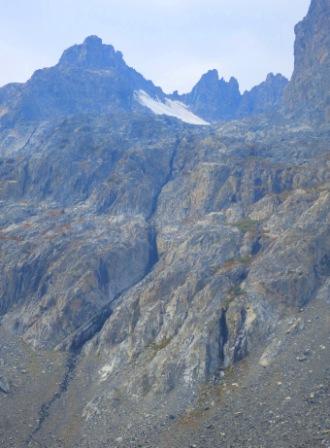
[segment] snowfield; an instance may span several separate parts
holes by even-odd
[[[153,98],[144,91],[141,90],[136,92],[136,97],[139,103],[144,106],[148,108],[157,115],[165,115],[177,118],[186,123],[197,125],[209,125],[209,123],[204,120],[191,112],[188,107],[184,103],[167,99],[163,102],[157,99]]]

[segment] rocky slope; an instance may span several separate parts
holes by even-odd
[[[25,85],[11,85],[0,90],[0,100],[7,110],[2,118],[0,132],[0,338],[0,446],[61,448],[223,446],[242,447],[271,446],[327,446],[329,438],[328,397],[329,326],[328,321],[330,263],[330,193],[329,124],[301,121],[299,112],[291,121],[282,116],[274,122],[272,114],[210,126],[191,126],[171,117],[151,115],[136,100],[135,89],[143,90],[156,99],[154,87],[125,65],[120,54],[93,37],[65,52],[57,67],[41,72],[47,89],[36,75]],[[285,86],[285,79],[270,76],[265,84],[246,99],[247,109],[276,104],[273,84]],[[62,94],[68,85],[62,76],[81,81],[67,103]],[[313,2],[305,23],[313,24],[324,1]],[[219,87],[218,75],[211,72],[209,82]],[[82,94],[95,99],[86,110]],[[210,95],[210,109],[219,107]],[[59,97],[50,87],[59,86]],[[320,71],[323,77],[329,77],[329,71]]]
[[[118,132],[88,121],[87,129],[74,121],[52,129],[48,144],[30,148],[28,161],[19,150],[16,156],[27,168],[10,172],[3,183],[8,185],[2,205],[1,260],[3,332],[21,337],[38,352],[43,349],[48,363],[53,349],[68,352],[68,366],[59,380],[51,369],[30,367],[20,380],[20,372],[13,374],[10,359],[4,364],[4,374],[11,388],[8,398],[13,420],[19,415],[18,409],[29,415],[29,404],[19,394],[26,375],[33,390],[39,390],[35,381],[44,369],[49,381],[61,384],[51,397],[35,394],[34,423],[8,435],[16,445],[22,438],[32,446],[34,438],[46,446],[130,446],[131,435],[152,430],[153,425],[166,424],[166,415],[180,415],[199,398],[198,391],[201,384],[221,383],[229,368],[248,356],[255,356],[270,344],[270,353],[263,356],[264,362],[276,355],[276,338],[298,324],[296,313],[323,289],[329,276],[329,183],[328,132],[260,128],[252,134],[248,126],[235,124],[211,130],[197,130],[159,122],[156,142],[147,132],[158,123],[139,124],[139,138],[137,144],[131,117],[123,134],[130,137],[120,152],[116,144],[109,148],[110,136]],[[79,173],[88,180],[97,167],[88,161],[97,152],[104,168],[116,147],[117,155],[101,184],[90,182],[90,190],[82,192],[74,176],[74,167],[64,160],[57,165],[66,171],[47,191],[49,164],[56,174],[56,159],[82,152],[85,168],[78,159]],[[82,146],[66,144],[64,152],[59,151],[56,134],[63,136],[64,125]],[[38,184],[40,163],[44,165],[45,183]],[[25,190],[20,189],[18,180],[22,172],[26,172]],[[159,185],[154,179],[153,157],[157,160]],[[85,140],[90,134],[89,125],[94,129],[94,142]],[[56,372],[66,369],[56,357]],[[20,398],[15,409],[15,396]],[[141,184],[141,168],[145,172]]]

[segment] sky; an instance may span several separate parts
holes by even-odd
[[[290,78],[293,68],[294,25],[306,15],[311,0],[0,0],[0,86],[10,82],[25,82],[36,69],[55,65],[64,49],[81,42],[89,35],[97,35],[123,53],[126,62],[168,92],[178,89],[181,93],[189,91],[207,70],[216,68],[225,79],[235,76],[239,81],[242,92],[263,81],[269,72],[281,73]]]

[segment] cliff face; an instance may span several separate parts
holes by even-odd
[[[241,123],[195,129],[170,120],[129,114],[118,116],[79,117],[3,130],[1,134],[0,247],[0,298],[1,330],[15,338],[15,347],[25,341],[22,372],[15,370],[22,358],[9,353],[0,372],[12,389],[0,409],[0,426],[10,416],[10,421],[21,423],[14,434],[15,446],[23,448],[31,437],[47,447],[102,447],[106,444],[128,448],[132,434],[141,440],[158,425],[167,425],[166,415],[180,415],[196,398],[201,385],[216,384],[221,388],[231,368],[249,356],[257,365],[264,350],[276,337],[283,341],[292,326],[299,326],[300,309],[312,302],[325,285],[329,274],[329,248],[328,135],[315,129],[305,132],[255,123],[253,128]],[[27,346],[48,358],[37,365]],[[52,355],[54,349],[66,352],[67,364]],[[1,427],[8,447],[13,432]],[[277,355],[271,345],[261,362]],[[52,388],[45,386],[45,375]]]
[[[303,117],[322,122],[330,122],[330,35],[329,31],[330,27],[330,4],[329,0],[312,0],[310,8],[306,17],[295,28],[296,36],[294,54],[295,52],[295,64],[293,76],[285,93],[284,102],[284,110],[292,117]]]

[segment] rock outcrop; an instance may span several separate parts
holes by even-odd
[[[329,74],[330,70],[330,38],[329,34],[330,24],[330,4],[328,0],[312,0],[307,16],[295,28],[296,37],[295,44],[295,63],[294,72],[290,83],[285,93],[284,104],[283,106],[286,113],[291,117],[298,117],[323,123],[330,121],[330,78]]]

